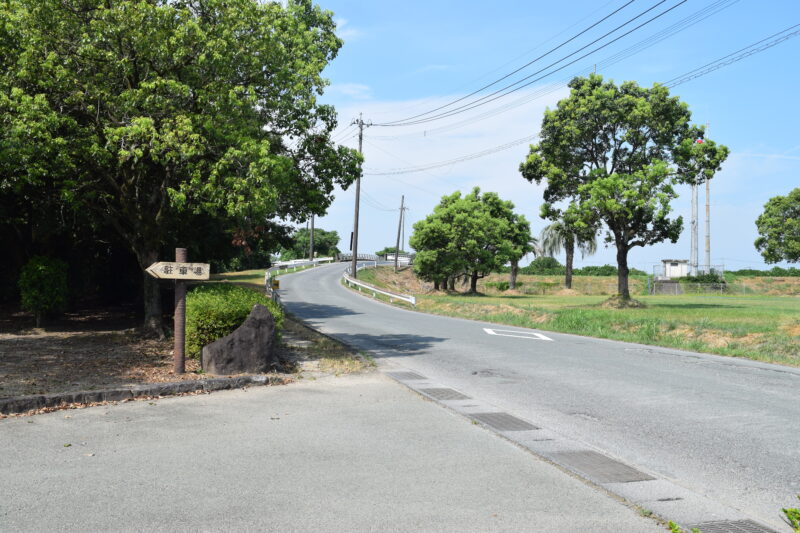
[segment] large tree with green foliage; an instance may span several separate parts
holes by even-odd
[[[380,250],[375,252],[375,256],[376,255],[380,257],[390,254],[394,254],[397,253],[397,248],[394,246],[387,246]],[[403,250],[400,250],[399,254],[406,254],[409,253]]]
[[[3,190],[30,196],[46,190],[48,200],[88,214],[117,231],[137,257],[142,268],[159,259],[167,259],[164,247],[192,214],[233,220],[239,228],[259,227],[271,219],[305,220],[309,214],[323,214],[331,201],[335,184],[346,188],[360,172],[360,157],[355,151],[335,145],[329,137],[337,122],[334,109],[317,101],[326,82],[320,74],[341,47],[331,13],[319,9],[308,0],[290,0],[285,4],[255,0],[7,0],[0,14],[0,174]],[[145,276],[145,327],[160,331],[160,301],[156,283]]]
[[[414,231],[408,244],[417,251],[413,267],[418,276],[434,282],[437,289],[448,281],[452,282],[457,277],[465,276],[470,282],[470,292],[477,292],[477,281],[514,258],[519,259],[525,252],[525,243],[529,243],[531,239],[529,226],[524,217],[513,212],[514,204],[501,199],[496,193],[488,192],[483,194],[477,187],[463,197],[459,191],[443,198],[432,214],[414,224]]]
[[[509,289],[515,289],[519,272],[519,261],[526,255],[532,252],[536,253],[540,251],[538,238],[531,236],[530,225],[523,215],[513,213],[510,226],[509,241],[511,245],[511,252],[508,260],[510,264],[509,281]]]
[[[772,198],[765,204],[763,213],[756,219],[756,224],[759,235],[755,242],[755,246],[762,255],[767,263],[775,263],[781,261],[800,262],[800,188],[796,188],[784,196],[777,196]]]
[[[555,109],[546,111],[542,124],[539,144],[531,147],[530,154],[520,167],[523,178],[536,183],[547,182],[541,215],[553,221],[566,217],[579,232],[603,225],[606,230],[605,241],[616,245],[618,269],[618,293],[623,300],[629,300],[628,277],[628,254],[632,248],[678,239],[682,228],[682,218],[670,219],[670,201],[677,197],[676,184],[711,178],[728,155],[728,149],[709,140],[696,143],[703,130],[691,125],[689,108],[676,97],[671,97],[667,88],[657,84],[650,89],[639,87],[635,82],[625,82],[618,86],[598,75],[592,75],[587,78],[575,78],[570,83],[571,95],[560,101]]]
[[[337,231],[328,231],[319,228],[315,228],[314,233],[314,249],[315,255],[325,257],[331,257],[339,253],[338,245],[340,238]],[[300,228],[292,234],[292,246],[284,249],[281,254],[281,259],[286,260],[299,259],[308,257],[310,248],[310,230],[306,228]]]

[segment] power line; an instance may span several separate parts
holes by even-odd
[[[672,88],[705,75],[775,46],[800,34],[800,24],[796,24],[768,37],[725,56],[674,78],[664,83],[665,87]]]
[[[626,57],[653,45],[671,35],[707,18],[725,8],[739,0],[721,0],[699,11],[640,42],[641,47],[633,46],[609,58],[608,63],[615,63]],[[681,80],[692,74],[697,77],[764,50],[799,34],[800,28],[789,34],[785,33],[800,27],[799,23],[747,47],[743,48],[716,61],[677,77],[672,80]],[[538,136],[529,136],[485,150],[445,161],[403,168],[396,168],[383,171],[367,171],[364,175],[394,175],[414,173],[444,167],[489,155],[518,145],[536,138]],[[772,41],[764,43],[775,36],[780,36]],[[718,61],[726,61],[721,65],[717,66]],[[547,90],[552,92],[560,87]],[[673,88],[676,84],[668,86]],[[377,148],[382,148],[370,143]],[[690,77],[684,81],[694,78]]]
[[[607,68],[652,46],[714,15],[738,2],[740,0],[718,0],[648,37],[625,49],[596,63],[597,68]],[[391,136],[373,135],[371,139],[396,139],[406,137],[434,135],[469,125],[501,114],[553,93],[567,86],[571,79],[582,74],[588,67],[572,75],[523,97],[481,114],[461,121],[430,129]]]
[[[423,113],[412,116],[405,119],[401,119],[390,122],[384,125],[412,120],[435,112],[457,103],[477,94],[486,89],[514,75],[566,45],[589,31],[619,12],[637,0],[629,0],[628,2],[574,35],[551,49],[525,64],[509,73],[483,86],[469,94]]]
[[[363,174],[368,175],[391,175],[406,174],[426,171],[451,165],[482,157],[512,148],[519,145],[536,139],[538,135],[528,136],[491,148],[471,154],[444,161],[411,167],[390,169],[383,171],[368,171]]]
[[[688,1],[682,0],[676,4],[619,36],[575,59],[549,72],[513,89],[514,86],[539,74],[581,51],[625,26],[665,2],[667,0],[662,0],[656,4],[595,40],[574,52],[525,77],[494,92],[471,102],[439,114],[416,120],[408,120],[404,122],[378,123],[374,126],[393,127],[421,124],[456,115],[484,105],[514,93],[579,61],[612,44],[665,15]]]
[[[461,85],[454,90],[459,91],[464,89],[502,70],[512,64],[538,50],[571,30],[604,9],[611,4],[615,3],[618,0],[608,0],[573,23],[545,40],[519,54],[502,64],[484,73]],[[400,112],[404,113],[411,110],[423,109],[432,105],[437,105],[437,98],[426,98],[426,99],[404,106],[399,109],[394,109],[377,114],[382,115],[389,115],[396,114]]]

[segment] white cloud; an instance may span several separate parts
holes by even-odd
[[[367,85],[355,83],[347,83],[343,84],[333,84],[326,89],[326,92],[333,96],[338,95],[342,95],[354,100],[366,100],[371,99],[372,95],[371,88]]]
[[[336,25],[336,35],[343,40],[353,40],[361,36],[362,32],[358,29],[352,27],[348,27],[348,20],[343,18],[336,18],[334,21]]]

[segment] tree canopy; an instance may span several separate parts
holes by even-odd
[[[314,233],[314,248],[315,256],[326,257],[332,257],[339,253],[338,245],[340,238],[337,231],[328,231],[319,228],[315,228]],[[281,251],[281,260],[287,260],[306,258],[309,256],[310,242],[310,230],[306,228],[300,228],[291,235],[293,245]]]
[[[397,252],[397,248],[394,246],[387,246],[380,250],[375,252],[375,255],[380,256],[384,256],[388,254],[394,254]],[[409,253],[403,250],[400,250],[399,254],[406,254]]]
[[[796,188],[784,196],[777,196],[772,198],[765,204],[763,213],[756,219],[756,224],[759,235],[755,242],[755,247],[762,255],[767,263],[775,263],[781,261],[800,262],[800,188]]]
[[[311,214],[323,215],[332,200],[335,185],[347,187],[360,172],[360,154],[331,142],[330,134],[336,125],[335,110],[317,100],[327,82],[320,75],[343,43],[336,37],[332,14],[313,5],[310,0],[290,0],[285,3],[235,0],[8,0],[0,14],[0,194],[12,195],[14,205],[30,198],[44,213],[56,204],[113,229],[135,254],[142,268],[159,259],[183,228],[199,216],[224,219],[245,233],[274,219],[304,220]],[[145,283],[146,324],[155,327],[160,309],[154,283]]]
[[[625,82],[618,86],[598,75],[591,75],[587,78],[575,78],[570,83],[571,95],[560,101],[555,109],[546,111],[542,124],[539,144],[532,146],[529,155],[520,167],[523,178],[538,184],[546,180],[542,217],[552,220],[565,218],[578,231],[591,231],[604,225],[606,242],[615,244],[617,252],[619,294],[625,300],[629,299],[627,257],[633,247],[650,245],[668,240],[676,242],[682,229],[682,217],[670,218],[670,202],[676,197],[675,184],[711,179],[727,156],[728,149],[707,139],[699,144],[704,129],[690,125],[691,115],[687,105],[669,94],[667,87],[656,84],[650,89],[639,87],[635,82]]]
[[[529,225],[523,216],[513,212],[514,204],[503,200],[494,192],[482,193],[477,187],[464,196],[458,191],[442,198],[432,214],[414,224],[413,231],[409,243],[416,251],[414,266],[415,272],[422,278],[433,282],[437,288],[448,281],[453,282],[456,277],[466,276],[470,281],[470,292],[477,291],[477,280],[498,269],[511,260],[517,260],[525,254],[531,238]]]

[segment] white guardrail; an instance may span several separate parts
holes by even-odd
[[[333,262],[334,258],[329,257],[317,258],[312,261],[304,259],[279,262],[276,262],[273,266],[266,270],[264,280],[265,290],[270,297],[275,301],[280,304],[280,297],[277,291],[272,289],[271,278],[278,273],[290,273],[310,267],[315,267],[320,264]]]
[[[343,274],[343,279],[348,286],[354,286],[358,288],[359,292],[367,291],[372,293],[374,299],[378,293],[388,297],[391,304],[395,299],[409,303],[414,307],[416,306],[416,298],[412,295],[406,295],[394,293],[380,289],[352,278],[350,275],[351,267],[348,267]],[[377,265],[377,261],[366,261],[357,265],[357,271],[370,267],[375,268]]]

